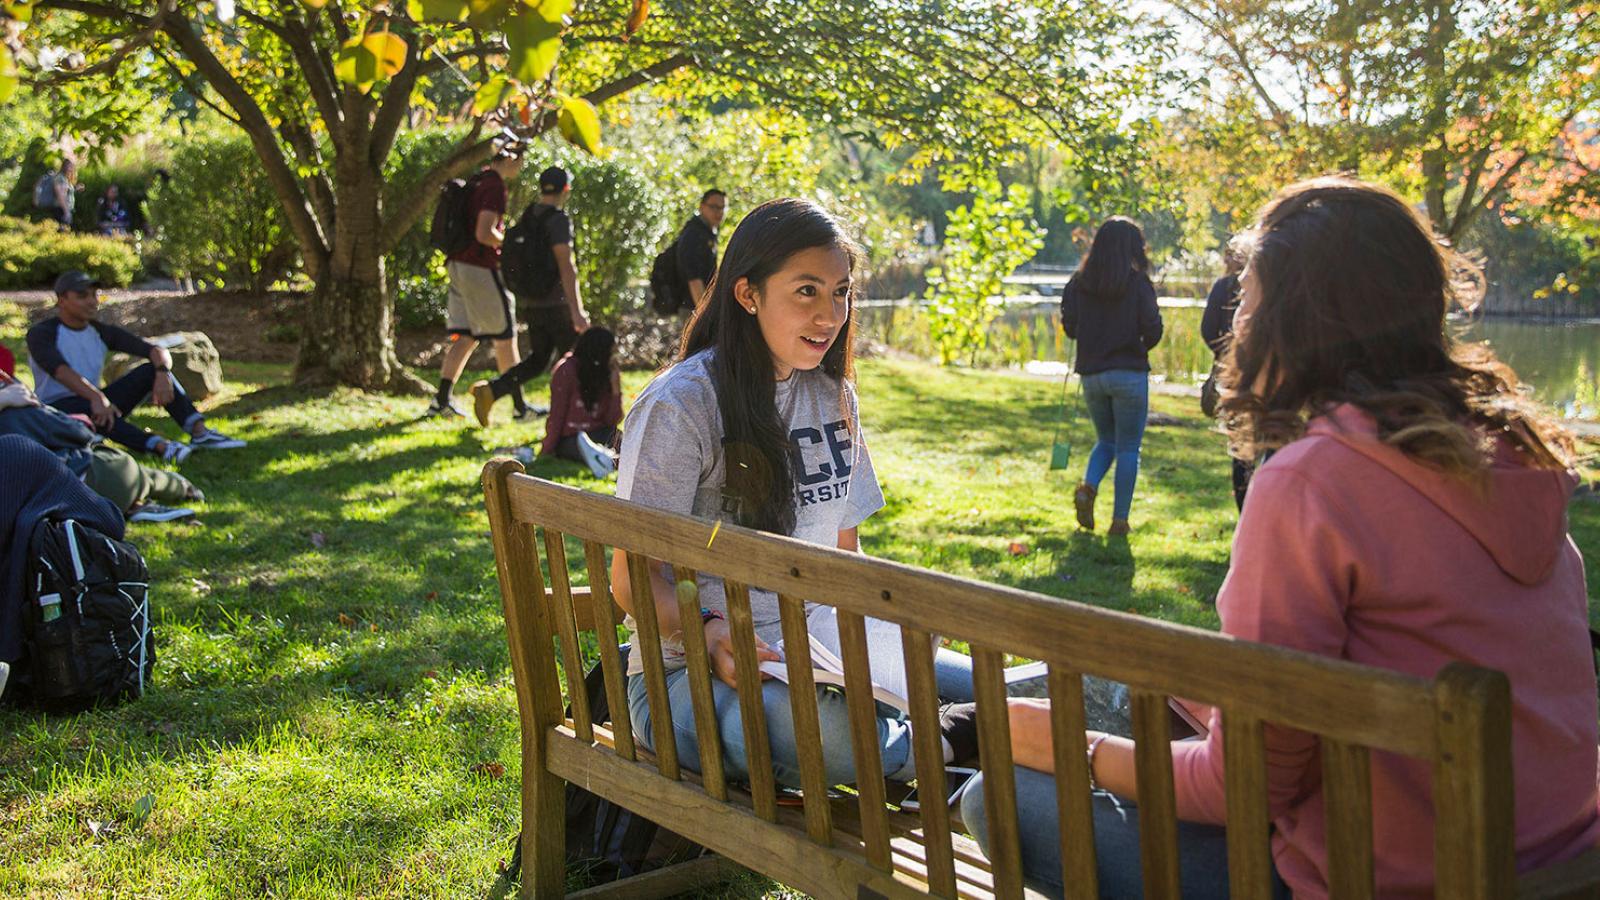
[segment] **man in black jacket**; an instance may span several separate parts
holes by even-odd
[[[684,283],[686,307],[691,313],[698,304],[716,270],[717,260],[716,252],[717,232],[726,214],[726,193],[717,189],[710,189],[702,195],[696,215],[690,218],[682,228],[674,244],[678,272]]]

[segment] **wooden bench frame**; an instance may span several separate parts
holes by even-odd
[[[1595,896],[1600,853],[1517,880],[1514,866],[1509,686],[1504,674],[1455,662],[1431,681],[939,573],[790,539],[671,514],[529,477],[516,461],[500,459],[486,465],[484,479],[522,728],[522,897],[554,897],[565,892],[564,787],[569,781],[652,819],[743,866],[818,897],[1024,896],[1002,654],[1047,660],[1062,835],[1092,835],[1081,675],[1092,674],[1127,683],[1133,709],[1145,892],[1150,898],[1179,896],[1174,792],[1166,701],[1173,694],[1219,707],[1225,720],[1229,874],[1234,898],[1267,898],[1271,868],[1263,726],[1269,722],[1317,734],[1321,742],[1332,897],[1373,897],[1370,748],[1431,761],[1436,811],[1437,896],[1454,898]],[[940,757],[931,635],[967,640],[972,649],[991,841],[989,861],[951,827],[948,808],[925,803],[918,818],[888,808],[883,779],[862,779],[855,800],[829,800],[808,656],[789,654],[804,796],[803,811],[776,804],[764,714],[743,716],[752,769],[748,792],[727,783],[711,706],[711,675],[691,663],[691,691],[702,758],[698,776],[680,767],[673,742],[654,606],[640,603],[638,642],[653,718],[655,755],[636,745],[629,720],[604,548],[627,550],[633,585],[649,584],[650,560],[669,560],[679,581],[703,572],[725,578],[743,710],[761,710],[747,586],[778,592],[787,647],[806,647],[803,600],[827,603],[838,609],[856,770],[882,771],[867,671],[863,616],[894,621],[904,630],[916,755]],[[581,632],[593,632],[615,725],[592,721],[583,691],[567,692],[572,714],[565,714],[560,667],[573,685],[582,681]],[[696,884],[714,864],[700,863],[582,892],[583,896],[665,896]],[[1093,840],[1061,842],[1067,896],[1096,896]],[[591,591],[571,588],[565,538],[580,540]],[[935,768],[922,778],[926,796],[943,796],[943,769]],[[683,633],[688,656],[705,659],[700,629]],[[697,615],[697,599],[679,598],[687,619]]]

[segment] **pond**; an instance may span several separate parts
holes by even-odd
[[[1507,362],[1533,389],[1536,397],[1568,417],[1600,418],[1600,320],[1557,322],[1490,318],[1456,325],[1463,340],[1487,341],[1503,361]],[[1075,349],[1059,328],[1056,301],[1011,304],[990,328],[990,346],[978,354],[978,365],[1014,369],[1038,361],[1070,361]],[[1199,383],[1211,369],[1212,355],[1198,333],[1202,307],[1196,300],[1162,300],[1166,334],[1152,354],[1153,374],[1168,381]],[[928,359],[937,356],[926,327],[912,302],[867,301],[858,311],[858,328],[874,340]]]

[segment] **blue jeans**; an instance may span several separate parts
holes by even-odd
[[[1028,885],[1052,897],[1063,896],[1060,828],[1054,776],[1018,766],[1015,771],[1023,873]],[[1104,791],[1093,794],[1094,837],[1100,897],[1111,898],[1142,898],[1143,893],[1139,843],[1138,807]],[[1224,827],[1179,821],[1177,828],[1181,893],[1186,900],[1220,900],[1229,896],[1226,836]],[[966,826],[987,853],[990,844],[981,775],[962,796],[961,811]],[[1290,900],[1290,890],[1273,870],[1273,897],[1277,900]]]
[[[1084,482],[1097,489],[1115,461],[1113,519],[1128,520],[1138,471],[1141,445],[1148,413],[1149,377],[1147,372],[1135,370],[1110,370],[1083,376],[1082,383],[1085,404],[1096,431],[1096,442],[1088,458]]]
[[[788,684],[770,679],[763,682],[763,699],[775,778],[780,785],[793,788],[802,786]],[[818,712],[826,774],[829,784],[851,784],[856,782],[847,702],[840,691],[818,688]],[[737,691],[712,676],[713,703],[721,737],[725,774],[732,781],[748,781],[749,764]],[[667,688],[679,759],[684,766],[699,771],[700,756],[687,668],[667,672]],[[915,777],[910,723],[899,718],[879,718],[877,724],[884,777],[907,782]],[[951,700],[971,701],[974,697],[970,657],[942,648],[935,653],[935,672],[940,694]],[[633,675],[628,678],[629,713],[636,740],[652,750],[654,737],[644,675]]]

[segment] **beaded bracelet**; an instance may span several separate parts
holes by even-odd
[[[719,611],[702,607],[700,611],[703,625],[712,620],[725,620],[725,616]]]

